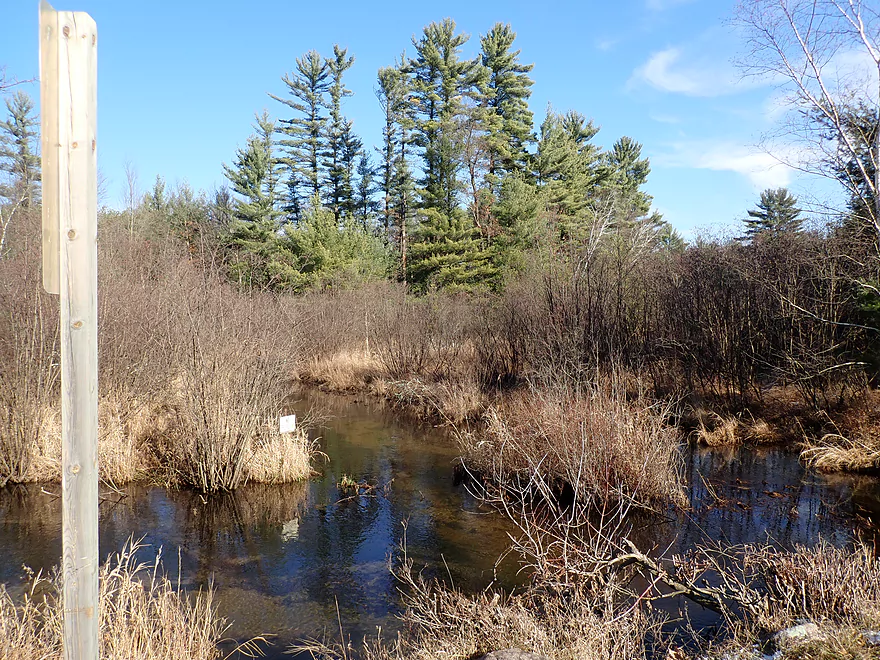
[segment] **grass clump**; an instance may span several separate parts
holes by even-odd
[[[99,650],[101,658],[108,660],[130,660],[134,658],[149,658],[153,660],[214,660],[222,656],[217,645],[227,627],[225,621],[217,615],[212,590],[189,595],[176,586],[162,573],[159,556],[152,564],[139,563],[135,557],[142,548],[140,542],[130,542],[116,555],[111,557],[100,570],[99,617]],[[0,638],[4,641],[0,658],[12,660],[53,660],[62,657],[62,633],[63,629],[60,576],[48,580],[38,575],[33,578],[28,592],[19,603],[4,589],[0,588]]]
[[[818,440],[805,439],[801,453],[801,459],[807,466],[822,472],[834,472],[845,471],[850,472],[873,471],[880,469],[880,439],[871,437],[863,438],[849,438],[837,433],[830,433],[823,436]]]
[[[614,377],[606,382],[578,386],[558,384],[543,388],[534,387],[522,394],[509,397],[500,404],[489,408],[485,416],[486,427],[483,433],[462,435],[460,441],[464,462],[468,467],[502,483],[515,479],[529,479],[536,474],[558,490],[567,487],[582,490],[581,495],[596,496],[603,501],[631,500],[646,504],[685,504],[679,432],[665,422],[669,411],[666,405],[651,403],[640,395],[629,396],[620,380]]]

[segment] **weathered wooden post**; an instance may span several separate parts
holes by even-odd
[[[97,202],[96,116],[97,102],[97,28],[93,19],[83,12],[57,12],[44,0],[40,6],[42,158],[43,193],[43,280],[46,291],[60,295],[60,320],[62,387],[62,468],[64,657],[68,660],[93,660],[98,658],[98,546],[97,395]]]

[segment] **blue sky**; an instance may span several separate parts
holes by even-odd
[[[742,49],[740,36],[725,22],[731,15],[735,0],[654,0],[509,2],[303,2],[268,0],[201,2],[193,0],[56,0],[55,9],[86,11],[97,21],[99,33],[99,166],[108,183],[108,204],[122,206],[125,162],[133,164],[141,189],[148,188],[158,173],[171,183],[186,181],[195,188],[209,190],[224,183],[221,162],[230,162],[251,131],[254,113],[266,108],[276,117],[285,110],[266,93],[284,94],[281,76],[293,69],[295,58],[312,48],[328,56],[337,42],[357,59],[346,80],[355,95],[346,100],[345,111],[368,146],[380,143],[381,112],[373,92],[377,68],[390,65],[428,22],[450,16],[470,38],[463,54],[476,55],[480,38],[496,21],[509,22],[517,33],[522,61],[535,64],[531,106],[539,123],[549,103],[557,110],[577,109],[602,127],[595,140],[607,148],[622,134],[640,141],[653,166],[647,187],[659,212],[688,238],[696,228],[733,231],[764,188],[786,185],[802,196],[816,190],[816,181],[798,176],[755,147],[777,119],[779,91],[762,81],[741,80],[730,62]],[[38,0],[0,0],[3,27],[0,39],[0,66],[20,79],[38,75]],[[36,98],[38,84],[22,86]]]

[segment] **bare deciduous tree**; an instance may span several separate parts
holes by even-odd
[[[785,138],[789,148],[778,149],[769,145],[768,150],[785,163],[799,170],[829,177],[841,182],[852,198],[861,201],[866,222],[880,244],[880,129],[880,10],[875,4],[858,0],[741,0],[736,11],[734,23],[745,31],[748,49],[739,66],[748,75],[776,81],[788,93],[786,100],[790,111],[777,136]],[[863,122],[853,121],[856,116],[869,118],[867,131]]]

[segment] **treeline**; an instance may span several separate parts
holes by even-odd
[[[383,112],[382,144],[374,149],[365,146],[344,113],[343,100],[351,94],[343,79],[355,59],[337,44],[328,58],[312,50],[297,60],[294,70],[283,78],[285,94],[270,96],[281,104],[277,122],[266,111],[256,117],[255,132],[224,169],[234,194],[221,193],[214,202],[231,221],[226,228],[230,253],[228,264],[232,277],[255,286],[298,290],[343,279],[389,276],[409,283],[416,290],[497,288],[511,271],[521,267],[525,252],[558,247],[567,239],[588,232],[600,200],[603,214],[613,204],[615,224],[649,228],[656,240],[680,245],[680,240],[656,213],[650,214],[651,198],[642,189],[651,168],[637,141],[622,136],[607,153],[592,142],[599,129],[581,113],[550,111],[536,132],[530,101],[533,65],[522,62],[511,26],[498,23],[480,38],[480,54],[470,60],[461,55],[468,40],[451,19],[429,24],[413,42],[413,53],[378,71],[375,90]]]
[[[870,195],[859,188],[851,192],[848,207],[830,223],[806,230],[798,201],[785,189],[764,191],[739,238],[685,242],[651,209],[651,197],[642,190],[651,168],[638,143],[624,136],[605,152],[591,142],[598,129],[579,112],[549,113],[535,135],[529,103],[531,65],[521,63],[510,26],[496,25],[480,39],[481,54],[472,60],[460,56],[466,40],[449,20],[427,26],[414,43],[414,53],[379,71],[376,94],[386,114],[377,164],[343,113],[344,77],[354,60],[339,46],[329,59],[309,52],[284,80],[289,94],[278,97],[289,117],[274,121],[265,113],[257,118],[256,132],[225,169],[233,187],[206,195],[183,184],[169,190],[160,176],[146,195],[131,195],[126,209],[102,214],[104,229],[125,227],[129,240],[182,243],[193,262],[248,291],[299,292],[354,288],[370,280],[400,280],[406,292],[454,294],[463,290],[476,295],[471,321],[451,344],[472,346],[480,360],[472,376],[486,390],[553,372],[575,381],[590,378],[598,366],[621,366],[649,378],[658,392],[705,392],[735,404],[763,398],[771,385],[791,386],[814,408],[845,398],[877,379],[880,314],[877,294],[878,240],[870,218]],[[1,123],[0,258],[14,257],[17,247],[36,241],[16,219],[39,203],[39,162],[35,154],[36,122],[31,101],[21,92],[7,100],[8,119]],[[847,169],[861,169],[873,180],[874,168],[867,148]]]

